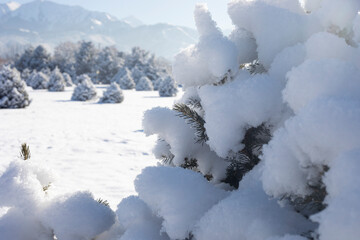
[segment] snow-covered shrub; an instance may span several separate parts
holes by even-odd
[[[120,103],[124,100],[124,96],[122,91],[117,83],[112,83],[104,92],[102,98],[100,98],[99,102],[102,103]]]
[[[117,83],[120,85],[121,89],[134,89],[136,85],[129,71],[127,71],[126,74],[121,77]]]
[[[147,77],[143,76],[143,78],[142,76],[138,82],[137,81],[136,87],[136,91],[151,91],[153,90],[153,86],[152,83]]]
[[[31,70],[27,68],[25,69],[21,72],[21,79],[25,81],[26,83],[26,80],[30,77],[31,73]]]
[[[161,78],[159,78],[153,82],[154,90],[157,91],[158,91],[161,85],[164,80],[164,79],[160,77]]]
[[[12,69],[8,66],[3,66],[0,70],[0,108],[24,108],[30,104],[29,96],[26,90],[26,85],[24,81],[20,77],[20,73],[16,69]]]
[[[158,107],[144,113],[143,125],[145,134],[156,135],[159,139],[153,151],[162,164],[170,167],[158,166],[145,169],[135,182],[138,198],[128,198],[127,203],[142,209],[125,229],[125,234],[139,230],[145,225],[135,224],[152,218],[153,229],[157,229],[159,219],[145,213],[147,208],[162,220],[161,230],[171,239],[191,239],[204,240],[214,239],[239,240],[260,239],[273,240],[306,239],[327,240],[344,239],[355,240],[359,238],[359,195],[360,103],[360,65],[359,18],[360,2],[356,0],[343,1],[327,0],[320,1],[232,0],[228,6],[228,13],[236,28],[227,38],[217,27],[205,5],[197,5],[195,12],[195,22],[200,36],[197,44],[184,50],[176,56],[173,66],[174,80],[184,86],[184,95],[171,109]]]
[[[67,87],[69,87],[73,86],[72,78],[71,77],[68,73],[65,72],[63,73],[62,74]]]
[[[55,68],[52,72],[50,76],[50,77],[48,85],[48,90],[51,91],[55,92],[64,91],[66,86],[66,82],[65,81],[62,74],[60,72],[58,68]]]
[[[96,98],[97,94],[96,89],[90,79],[87,75],[83,75],[79,77],[79,82],[72,95],[71,100],[76,101],[87,101]]]
[[[31,86],[32,79],[37,75],[37,71],[35,70],[33,70],[29,76],[25,79],[23,79],[26,83],[27,86]]]
[[[48,87],[49,79],[47,75],[46,75],[42,72],[38,72],[31,78],[30,85],[33,89],[47,89]]]
[[[169,97],[176,96],[177,92],[178,92],[177,85],[173,78],[169,76],[167,77],[166,77],[164,81],[162,81],[158,90],[161,97]]]
[[[43,168],[35,164],[31,159],[26,161],[20,160],[13,161],[0,176],[0,208],[10,208],[5,214],[0,216],[0,240],[12,239],[21,240],[51,240],[55,237],[59,240],[74,240],[95,239],[97,236],[106,231],[115,223],[115,214],[109,207],[102,204],[95,200],[91,194],[87,192],[76,192],[72,194],[61,196],[53,194],[50,184],[54,184],[55,178],[51,171]]]

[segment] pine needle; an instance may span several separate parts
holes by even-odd
[[[208,139],[204,125],[205,125],[205,121],[196,111],[192,109],[188,106],[185,104],[179,103],[174,105],[173,109],[178,112],[177,116],[178,116],[185,119],[188,124],[190,124],[193,129],[195,129],[195,134],[197,138],[196,143],[201,143],[201,144],[205,143]]]
[[[26,161],[26,160],[30,159],[31,155],[29,147],[26,143],[24,143],[21,145],[20,152],[20,158]]]

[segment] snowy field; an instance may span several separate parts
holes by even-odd
[[[67,88],[65,92],[49,92],[45,90],[33,90],[29,87],[27,90],[32,100],[30,106],[24,109],[8,110],[2,109],[0,113],[0,176],[11,161],[19,157],[19,151],[21,143],[26,143],[30,146],[31,154],[31,161],[37,162],[53,171],[57,179],[52,190],[59,193],[73,192],[77,190],[90,190],[96,198],[107,199],[113,209],[123,198],[135,193],[133,185],[134,180],[144,167],[153,165],[157,162],[151,153],[156,137],[146,137],[142,129],[142,119],[144,111],[156,106],[171,107],[176,98],[160,98],[157,91],[145,92],[139,92],[131,90],[124,90],[125,101],[120,104],[99,104],[95,102],[79,102],[69,101],[74,88]],[[105,90],[105,86],[97,86],[98,94]]]

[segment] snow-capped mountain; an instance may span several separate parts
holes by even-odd
[[[0,5],[0,17],[7,14],[8,13],[15,10],[21,6],[22,5],[16,2],[7,2],[9,3],[1,4]]]
[[[120,20],[113,16],[107,13],[94,11],[90,11],[78,6],[70,6],[42,0],[36,0],[32,2],[20,5],[15,4],[14,2],[0,5],[0,45],[30,44],[35,45],[41,43],[46,44],[51,47],[63,41],[69,41],[90,40],[102,46],[109,45],[115,45],[122,50],[128,50],[134,46],[139,46],[156,53],[158,55],[170,58],[180,49],[195,42],[197,38],[197,34],[194,30],[183,27],[164,24],[150,25],[145,25],[134,17],[130,17]]]

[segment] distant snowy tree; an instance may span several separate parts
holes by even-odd
[[[131,72],[131,75],[135,83],[139,83],[138,82],[141,78],[145,76],[144,72],[139,69],[138,67],[134,67]]]
[[[29,67],[30,69],[40,71],[41,69],[50,67],[51,60],[51,56],[50,55],[47,51],[44,46],[40,45],[34,50],[29,63]]]
[[[72,95],[71,100],[76,101],[87,101],[96,98],[97,94],[96,89],[93,84],[90,78],[86,75],[82,75],[80,76],[79,77],[79,82]]]
[[[119,69],[123,66],[124,62],[124,61],[121,57],[120,59],[117,49],[114,47],[104,47],[100,52],[96,60],[96,65],[98,82],[104,84],[109,84],[112,78],[118,73]]]
[[[15,61],[15,66],[17,70],[21,72],[27,68],[30,68],[30,61],[32,57],[34,50],[34,48],[32,47],[28,47],[20,57],[19,59]]]
[[[140,79],[136,85],[136,91],[152,91],[153,89],[153,87],[152,82],[146,77],[144,76],[141,78]]]
[[[117,83],[113,82],[106,90],[103,94],[103,95],[99,102],[102,103],[120,103],[124,100],[124,96],[122,91]]]
[[[79,84],[83,82],[83,81],[87,81],[88,80],[92,82],[91,78],[88,76],[90,75],[84,74],[81,75],[76,77],[75,82],[74,80],[74,84],[78,85]]]
[[[26,85],[24,81],[20,77],[20,73],[16,69],[12,69],[8,66],[3,66],[0,70],[0,108],[24,108],[30,104],[29,96],[26,90]]]
[[[147,51],[138,47],[133,47],[131,53],[126,57],[126,61],[125,64],[129,69],[133,69],[136,66],[143,66],[148,60],[150,56],[150,52]]]
[[[27,78],[30,77],[31,73],[31,70],[27,68],[25,69],[21,72],[21,79],[25,81],[26,81]]]
[[[50,79],[48,85],[48,90],[51,91],[55,92],[58,91],[64,91],[65,89],[66,83],[64,79],[62,74],[60,72],[58,68],[55,68],[52,72],[50,76]]]
[[[97,51],[92,42],[87,42],[83,41],[80,45],[79,51],[75,53],[76,65],[76,71],[77,75],[86,74],[90,74],[94,72],[95,71],[95,67]]]
[[[176,96],[176,95],[178,91],[177,85],[175,81],[172,77],[169,76],[165,78],[165,79],[161,84],[158,90],[161,97],[169,97]]]
[[[42,72],[36,72],[32,78],[31,77],[30,86],[34,89],[46,89],[48,88],[49,80],[48,76],[46,75]]]
[[[73,86],[72,78],[71,77],[68,73],[64,72],[65,73],[62,73],[64,79],[67,87],[69,87]]]
[[[162,77],[159,77],[157,80],[153,81],[154,90],[157,90],[155,91],[159,90],[159,89],[161,85],[164,80]]]
[[[32,78],[37,74],[37,71],[35,70],[33,70],[29,76],[25,79],[23,79],[26,83],[26,85],[31,87]]]
[[[50,77],[50,76],[52,73],[51,69],[48,67],[44,67],[46,68],[42,68],[40,71],[49,77]]]
[[[116,82],[120,85],[121,89],[134,89],[136,85],[129,71],[127,72],[126,73],[126,74],[121,77],[121,78]]]
[[[70,70],[71,72],[71,68],[75,66],[76,62],[76,60],[75,55],[79,48],[79,44],[74,43],[70,42],[63,42],[56,46],[54,50],[54,57],[53,59],[54,65],[58,66],[61,72],[65,72],[69,73]]]

